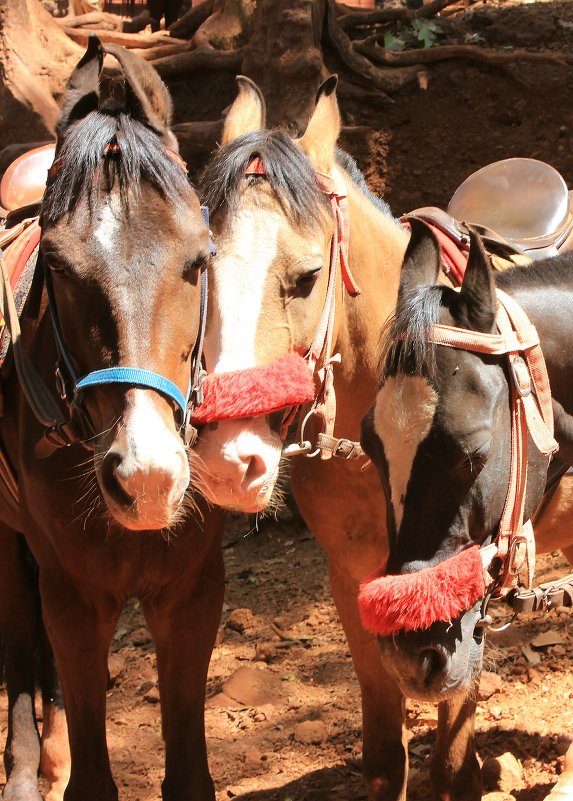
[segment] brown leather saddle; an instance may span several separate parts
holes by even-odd
[[[17,212],[19,216],[28,211],[32,211],[41,201],[45,188],[48,171],[54,160],[55,144],[48,144],[31,150],[21,155],[11,163],[5,172],[0,183],[0,205],[3,210],[2,214],[8,220]]]
[[[546,163],[531,158],[510,158],[490,164],[469,176],[454,193],[446,211],[433,207],[422,207],[407,215],[420,218],[435,226],[448,236],[461,248],[467,247],[467,229],[464,223],[477,227],[483,235],[486,246],[501,255],[505,249],[537,261],[573,249],[573,231],[572,196],[559,172]]]

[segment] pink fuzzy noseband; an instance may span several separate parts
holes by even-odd
[[[428,628],[436,621],[450,621],[471,608],[479,599],[484,597],[486,591],[484,573],[479,546],[473,546],[436,565],[413,573],[398,575],[388,575],[370,579],[361,585],[358,600],[362,623],[367,630],[377,635],[386,636],[402,631],[411,631]]]
[[[207,376],[203,385],[204,393],[204,402],[193,411],[192,423],[198,425],[216,421],[265,415],[292,406],[296,406],[313,400],[315,391],[313,377],[307,362],[298,354],[290,353],[267,364],[252,368],[225,373],[211,374]]]

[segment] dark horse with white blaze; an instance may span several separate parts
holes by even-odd
[[[556,448],[549,433],[544,453],[537,447],[539,426],[528,417],[521,453],[524,486],[523,505],[508,491],[516,446],[512,420],[514,409],[531,409],[535,417],[535,396],[542,408],[546,387],[532,383],[538,367],[529,362],[529,375],[521,370],[541,342],[553,400],[546,408],[549,430],[553,416],[558,461],[564,466],[573,466],[573,352],[570,345],[573,322],[573,254],[568,254],[495,274],[478,236],[473,237],[468,265],[460,292],[437,282],[441,258],[437,242],[423,223],[416,222],[405,257],[396,312],[385,329],[381,379],[376,399],[363,424],[362,444],[377,467],[388,502],[384,509],[391,550],[382,576],[363,585],[361,599],[365,624],[379,635],[383,663],[408,696],[432,702],[465,697],[465,714],[459,718],[456,749],[467,754],[466,763],[452,779],[451,801],[477,801],[481,796],[481,779],[473,745],[474,691],[481,667],[484,638],[484,595],[499,587],[503,575],[513,575],[509,557],[526,556],[526,521],[534,517],[545,491],[549,454]],[[488,343],[512,339],[503,328],[503,308],[527,322],[515,327],[521,346],[509,361],[502,348],[487,351]],[[506,559],[481,556],[500,543],[503,521],[514,511],[518,535]],[[549,798],[568,798],[573,790],[573,773],[564,774]],[[567,531],[555,530],[550,547],[568,546]],[[447,763],[435,764],[436,771],[449,771]],[[522,578],[528,565],[521,559]]]
[[[208,230],[170,128],[171,100],[153,68],[121,48],[105,47],[121,64],[121,77],[105,97],[99,84],[104,50],[95,36],[68,82],[59,123],[55,159],[40,212],[41,242],[34,286],[39,286],[35,311],[31,294],[21,322],[24,351],[36,369],[35,385],[51,396],[65,425],[48,432],[35,417],[13,369],[3,377],[4,410],[0,422],[0,445],[16,479],[18,502],[0,508],[0,632],[5,648],[9,706],[5,800],[40,800],[36,779],[40,755],[34,711],[34,638],[38,625],[33,586],[19,538],[22,533],[38,565],[42,613],[63,687],[71,753],[71,771],[64,801],[116,801],[118,794],[110,769],[105,730],[108,649],[125,600],[138,597],[156,645],[166,762],[162,796],[167,801],[207,801],[215,796],[207,765],[203,711],[207,668],[220,616],[224,583],[220,545],[220,513],[197,508],[187,493],[190,454],[181,435],[199,330],[201,277],[211,250]],[[44,711],[42,763],[51,775],[50,801],[61,800],[67,777],[54,743],[57,710]]]

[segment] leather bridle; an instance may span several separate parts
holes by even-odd
[[[153,389],[173,401],[177,410],[177,419],[182,437],[186,445],[191,444],[197,433],[190,420],[193,408],[201,404],[203,397],[202,385],[204,376],[202,357],[207,314],[208,294],[207,268],[202,268],[200,280],[200,313],[199,330],[191,358],[191,374],[186,394],[182,393],[176,384],[158,373],[136,367],[118,366],[93,371],[81,378],[77,374],[62,332],[49,265],[43,264],[43,275],[58,354],[58,363],[56,369],[56,385],[61,399],[65,401],[68,408],[68,418],[62,416],[60,408],[21,347],[20,328],[9,278],[2,259],[2,271],[4,294],[7,310],[6,321],[11,335],[15,362],[21,385],[33,413],[45,429],[44,439],[38,443],[37,456],[49,456],[57,448],[78,443],[90,448],[90,441],[98,435],[84,402],[85,391],[93,387],[108,384],[125,384],[129,386]],[[187,173],[187,167],[179,154],[164,146],[165,153]],[[56,159],[48,174],[48,185],[55,177],[61,165],[61,159]],[[102,158],[119,153],[119,145],[111,144],[104,149]],[[201,211],[204,222],[209,225],[208,207],[202,206]],[[212,256],[216,250],[209,233]]]
[[[340,454],[346,458],[357,458],[364,455],[359,445],[349,440],[333,438],[333,433],[336,415],[336,400],[333,371],[334,365],[342,360],[340,354],[333,354],[333,342],[336,311],[336,297],[339,273],[345,290],[352,298],[361,293],[350,269],[348,255],[350,228],[350,221],[346,188],[341,181],[330,175],[315,171],[315,179],[319,188],[328,198],[334,223],[334,229],[330,244],[329,267],[326,295],[318,325],[309,348],[304,357],[313,375],[317,375],[320,382],[313,402],[302,423],[299,442],[288,446],[283,451],[284,456],[306,455],[312,457],[319,454],[323,460]],[[320,417],[323,431],[319,433],[316,448],[305,438],[305,426],[312,416]],[[244,174],[266,176],[264,162],[258,155],[250,160]],[[289,426],[294,420],[301,407],[290,407],[283,417],[281,433],[284,440]]]
[[[496,318],[499,334],[488,334],[441,324],[434,325],[429,331],[428,341],[438,345],[491,355],[506,355],[511,395],[511,463],[508,489],[497,534],[493,542],[479,549],[488,589],[486,599],[504,596],[517,585],[518,574],[525,571],[525,586],[531,590],[535,563],[535,542],[531,520],[523,522],[528,462],[528,433],[539,451],[549,459],[559,447],[553,436],[554,426],[552,404],[548,375],[537,331],[517,302],[497,288],[498,309]],[[492,570],[493,559],[497,562]],[[485,616],[485,605],[481,613]]]

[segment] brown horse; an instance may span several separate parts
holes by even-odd
[[[188,495],[189,455],[182,434],[199,328],[201,276],[210,253],[209,234],[170,129],[171,103],[166,89],[150,66],[121,48],[105,48],[120,61],[121,78],[104,97],[99,80],[104,51],[95,37],[68,82],[59,123],[56,156],[41,209],[40,257],[22,321],[23,349],[36,369],[32,392],[24,393],[13,368],[3,375],[4,413],[0,421],[0,445],[17,483],[17,503],[3,502],[0,512],[0,633],[5,646],[9,707],[6,800],[40,800],[37,785],[39,750],[34,711],[34,636],[38,629],[32,572],[18,538],[22,533],[38,565],[43,618],[61,677],[69,731],[71,770],[65,801],[116,801],[118,794],[110,769],[105,730],[108,649],[123,604],[131,597],[139,598],[156,645],[166,759],[163,799],[194,801],[215,799],[207,764],[203,714],[206,672],[220,616],[223,592],[223,569],[219,543],[221,514],[196,508]],[[56,746],[49,735],[62,728],[62,716],[52,708],[44,712],[42,765],[53,764]],[[61,420],[48,431],[36,418],[29,403],[42,387]],[[66,776],[52,772],[51,800],[60,799]]]
[[[328,176],[340,194],[347,194],[350,229],[347,266],[355,281],[346,281],[336,272],[336,307],[331,329],[332,354],[340,353],[341,363],[333,362],[337,408],[335,436],[357,439],[361,420],[375,393],[380,331],[396,302],[400,270],[409,236],[382,202],[372,196],[353,161],[335,148],[341,124],[332,79],[324,85],[305,134],[296,142],[281,132],[264,130],[264,107],[259,93],[251,82],[241,79],[239,95],[227,116],[222,147],[208,166],[203,179],[205,198],[213,210],[212,226],[219,250],[211,271],[210,314],[205,352],[208,370],[219,377],[232,370],[231,382],[288,353],[307,354],[316,336],[328,291],[334,221],[329,194],[322,190]],[[395,683],[382,668],[376,639],[362,628],[356,601],[359,583],[385,559],[387,547],[383,517],[370,512],[385,501],[373,470],[363,472],[359,461],[299,457],[292,464],[292,485],[299,510],[328,553],[332,592],[348,639],[362,693],[364,769],[370,801],[395,801],[406,798],[407,756],[402,695]],[[210,500],[225,507],[251,511],[267,508],[276,487],[281,462],[283,413],[258,414],[248,387],[236,403],[249,401],[248,419],[230,419],[202,427],[196,451],[202,460],[198,485]],[[277,386],[285,378],[280,367],[268,373]],[[309,426],[318,429],[311,419],[305,433],[312,439]],[[447,784],[438,791],[448,793]]]

